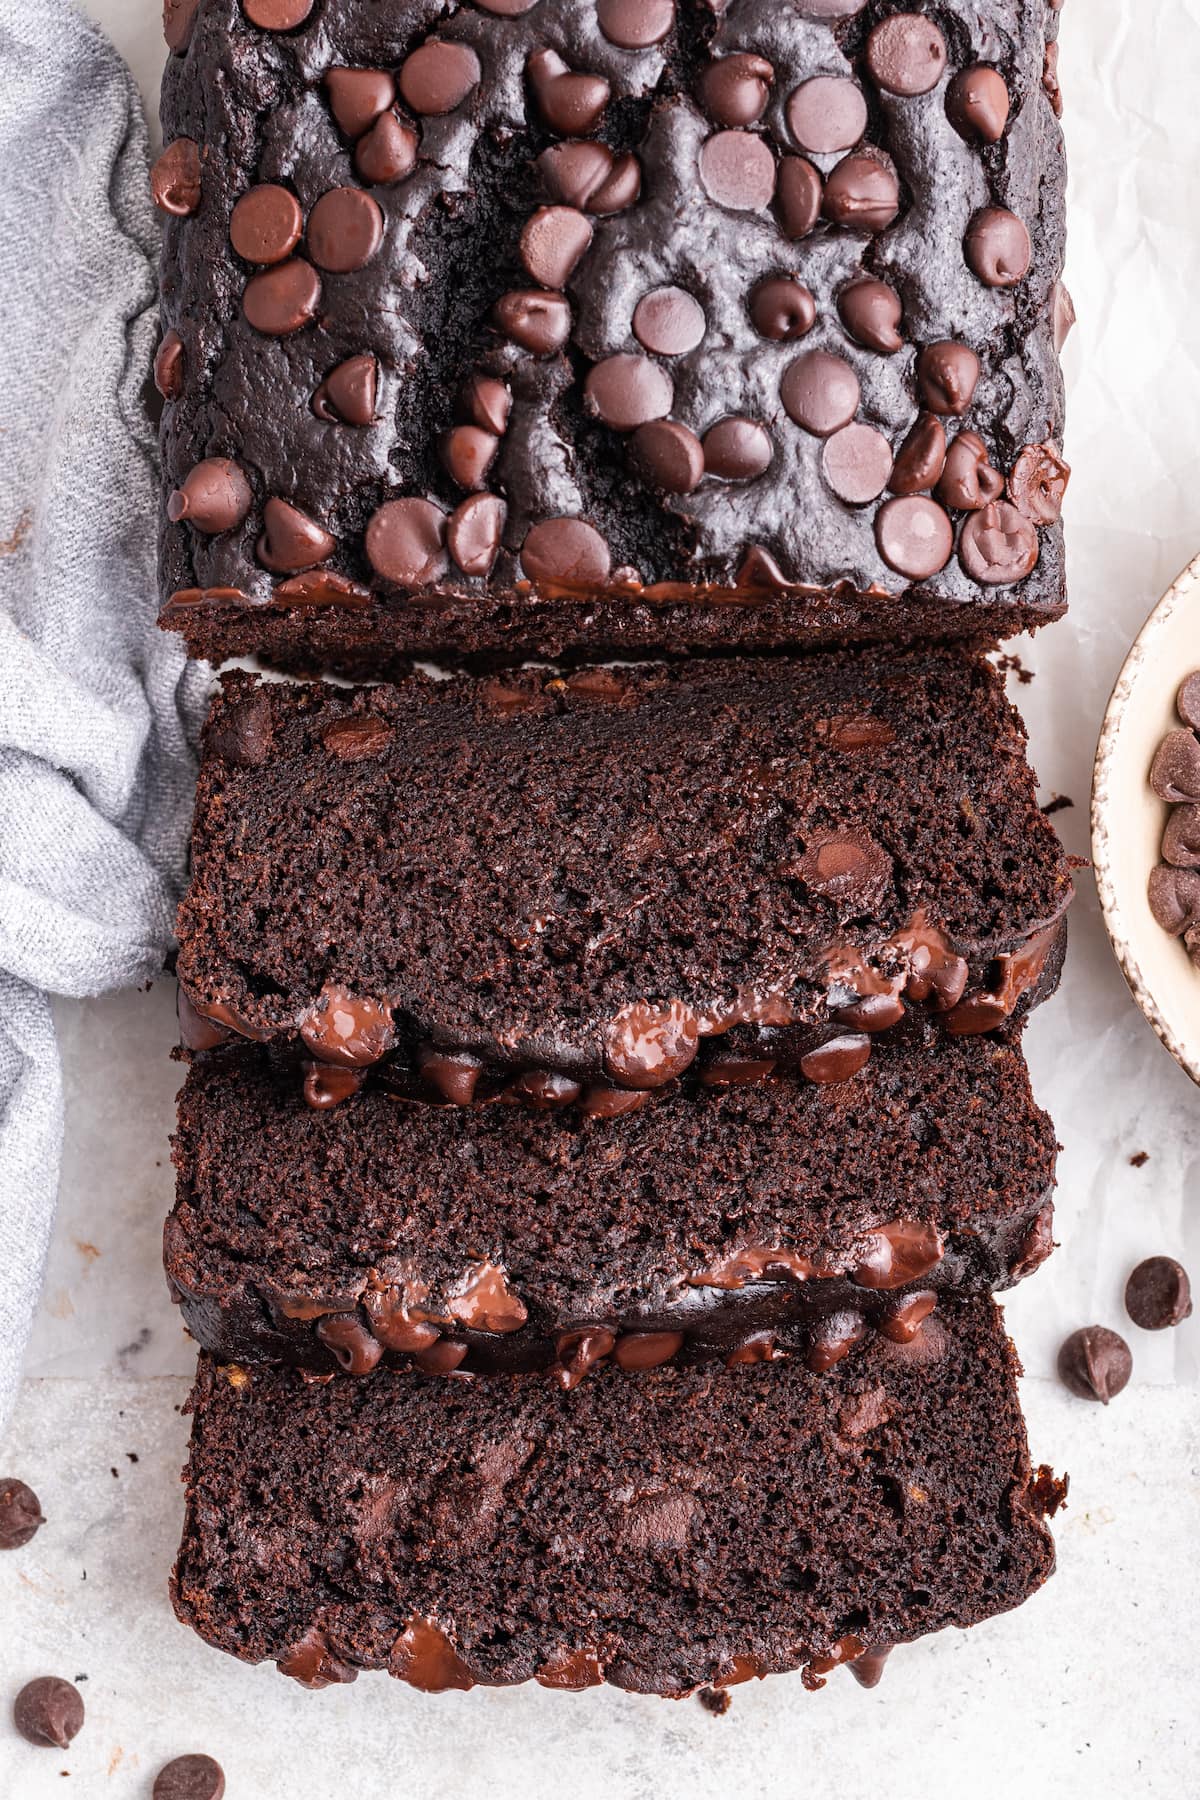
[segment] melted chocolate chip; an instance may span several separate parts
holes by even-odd
[[[185,382],[184,349],[179,333],[169,329],[164,335],[155,355],[153,372],[155,387],[162,398],[167,402],[176,400],[183,391]]]
[[[979,357],[967,346],[951,339],[926,345],[921,351],[917,361],[917,380],[923,403],[930,410],[942,416],[953,416],[965,413],[970,406],[980,375]]]
[[[378,1365],[383,1355],[383,1346],[355,1313],[334,1313],[318,1319],[316,1326],[316,1336],[325,1347],[329,1349],[345,1372],[357,1376],[368,1374]]]
[[[959,559],[965,571],[975,580],[986,586],[1009,585],[1024,579],[1036,565],[1039,557],[1039,543],[1035,528],[1015,507],[1004,501],[993,501],[969,516],[963,525],[959,543]]]
[[[961,430],[957,435],[946,456],[944,472],[937,485],[937,497],[945,505],[959,510],[974,511],[999,498],[1004,490],[1003,477],[990,464],[986,445],[980,435],[968,430]]]
[[[695,1014],[678,999],[662,1007],[641,1000],[627,1005],[609,1022],[604,1035],[604,1060],[608,1074],[622,1086],[638,1089],[654,1089],[679,1076],[694,1061],[699,1041],[699,1027]]]
[[[390,1005],[354,994],[337,982],[326,982],[317,999],[302,1018],[299,1028],[301,1038],[313,1055],[322,1061],[360,1069],[379,1061],[394,1042]]]
[[[531,55],[526,66],[528,78],[543,118],[550,129],[570,137],[585,136],[597,127],[604,113],[610,96],[609,82],[597,75],[572,71],[555,51],[544,48]]]
[[[1048,442],[1023,448],[1008,478],[1008,496],[1017,509],[1037,525],[1055,524],[1061,516],[1062,505],[1071,471],[1054,444]]]
[[[480,489],[499,448],[499,439],[493,434],[474,425],[456,425],[443,435],[439,443],[440,458],[447,471],[459,486],[472,490]]]
[[[862,1033],[842,1033],[817,1046],[800,1057],[798,1067],[805,1078],[817,1084],[838,1084],[849,1079],[866,1065],[871,1055],[871,1037]]]
[[[151,170],[151,190],[155,205],[163,212],[176,217],[186,217],[196,212],[201,202],[201,159],[199,145],[192,138],[182,137],[176,139],[165,148]]]

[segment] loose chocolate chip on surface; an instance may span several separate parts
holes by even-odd
[[[1200,741],[1191,730],[1180,729],[1169,732],[1163,739],[1154,755],[1149,776],[1150,785],[1157,797],[1170,802],[1200,802]]]
[[[607,544],[596,528],[584,520],[564,517],[543,521],[533,526],[525,538],[521,552],[521,562],[525,575],[535,582],[562,583],[588,587],[600,585],[607,581],[611,567],[611,557]]]
[[[941,421],[933,413],[925,412],[920,415],[901,446],[887,485],[896,495],[905,496],[931,491],[940,480],[947,460],[946,434]]]
[[[973,511],[999,498],[1004,491],[1003,477],[990,465],[986,443],[978,433],[963,429],[957,435],[946,456],[944,472],[937,486],[937,497],[944,505],[958,510]]]
[[[45,1522],[37,1496],[27,1484],[15,1478],[0,1478],[0,1551],[20,1548],[30,1541]]]
[[[761,56],[750,53],[736,53],[714,60],[702,73],[699,84],[699,97],[704,110],[716,123],[732,128],[756,124],[766,110],[774,77],[774,67]]]
[[[820,216],[823,196],[822,176],[810,161],[800,156],[784,156],[779,167],[776,200],[780,225],[786,237],[793,240],[803,239],[813,230]]]
[[[1162,854],[1166,862],[1177,868],[1192,869],[1200,868],[1200,803],[1178,803],[1171,808],[1162,841]]]
[[[761,210],[769,204],[775,191],[776,167],[774,156],[764,139],[752,132],[733,129],[719,132],[707,139],[700,150],[699,161],[700,178],[707,194],[716,204],[730,210],[747,211]]]
[[[346,136],[353,140],[358,139],[393,105],[396,97],[394,80],[390,72],[381,69],[337,67],[329,69],[324,78],[324,85],[335,121]]]
[[[155,356],[154,367],[154,380],[157,390],[165,401],[174,401],[182,393],[184,385],[184,347],[178,332],[169,329],[164,335]]]
[[[214,457],[203,460],[191,469],[179,488],[173,491],[167,502],[167,515],[173,524],[185,520],[195,528],[207,534],[215,535],[233,529],[244,521],[252,505],[252,493],[245,475],[239,465],[229,458]]]
[[[987,287],[1001,288],[1016,286],[1027,273],[1032,259],[1032,246],[1027,228],[1019,218],[1007,209],[993,207],[977,212],[969,225],[964,245],[967,262],[976,275]]]
[[[902,318],[902,303],[899,295],[890,285],[873,277],[862,276],[841,290],[837,301],[839,315],[847,332],[854,341],[881,354],[891,354],[903,348],[903,340],[899,329]]]
[[[695,348],[703,339],[706,327],[705,313],[699,302],[683,288],[668,286],[651,291],[641,298],[634,311],[632,322],[633,333],[644,348],[656,354],[670,356],[683,354]]]
[[[980,365],[978,355],[966,345],[950,339],[925,345],[919,354],[916,369],[918,386],[923,404],[932,411],[943,416],[962,415],[969,408],[979,379]]]
[[[1192,1315],[1193,1307],[1189,1277],[1183,1267],[1174,1258],[1156,1255],[1139,1263],[1129,1276],[1125,1291],[1125,1308],[1135,1324],[1146,1330],[1160,1330],[1176,1326]]]
[[[673,390],[671,379],[659,365],[644,356],[620,353],[600,361],[589,371],[584,384],[584,402],[590,413],[615,430],[630,431],[649,421],[665,417],[671,409]]]
[[[766,471],[772,461],[773,451],[771,439],[765,427],[757,421],[737,416],[717,421],[705,434],[703,440],[704,465],[706,473],[728,481],[746,481],[755,479]]]
[[[820,437],[830,436],[853,419],[860,401],[860,385],[855,371],[845,359],[824,350],[813,350],[803,354],[787,368],[781,380],[780,393],[785,408],[791,418],[805,429]]]
[[[609,100],[611,90],[606,79],[595,74],[574,71],[554,50],[542,49],[531,54],[526,66],[526,71],[541,113],[550,129],[570,137],[586,136],[599,124]]]
[[[173,1759],[160,1770],[154,1781],[152,1800],[222,1800],[225,1793],[225,1778],[220,1765],[211,1757],[201,1754],[189,1754]]]
[[[492,311],[497,328],[512,341],[537,356],[550,356],[563,347],[570,336],[572,321],[570,304],[562,294],[538,290],[517,290],[501,296]]]
[[[867,44],[867,65],[876,83],[887,92],[902,97],[918,96],[930,91],[940,79],[947,61],[947,49],[942,33],[931,19],[915,13],[900,13],[883,20],[872,29]]]
[[[749,310],[752,323],[761,336],[773,341],[790,341],[804,336],[811,329],[816,317],[815,301],[809,289],[798,280],[782,276],[768,278],[757,284],[750,297]]]
[[[1039,545],[1036,529],[1017,509],[1005,501],[997,500],[970,514],[962,528],[959,544],[959,561],[966,572],[975,580],[986,586],[1011,585],[1025,578],[1038,563]]]
[[[954,534],[950,519],[942,507],[922,495],[893,498],[885,502],[875,517],[875,536],[880,555],[891,568],[913,580],[926,579],[939,572],[948,562],[953,549]]]
[[[410,53],[399,71],[398,84],[401,95],[414,112],[428,116],[444,115],[458,108],[478,84],[482,73],[478,56],[468,44],[435,39],[428,41]]]
[[[849,505],[863,505],[878,498],[887,486],[893,469],[893,459],[890,443],[880,432],[864,424],[851,423],[826,440],[822,456],[822,465],[825,477],[833,491]]]
[[[1072,1333],[1060,1348],[1057,1367],[1061,1382],[1077,1397],[1106,1404],[1126,1387],[1132,1372],[1132,1358],[1128,1345],[1118,1334],[1102,1326],[1086,1326]]]
[[[1183,869],[1159,863],[1152,871],[1148,881],[1148,901],[1152,915],[1161,928],[1174,936],[1179,936],[1200,921],[1200,870]]]
[[[946,96],[947,113],[955,129],[967,140],[991,144],[1000,141],[1007,124],[1010,107],[1009,94],[1003,78],[997,69],[985,64],[976,64],[960,72],[951,83]]]
[[[1056,523],[1061,516],[1062,504],[1070,477],[1070,470],[1054,443],[1047,442],[1039,445],[1030,445],[1023,449],[1008,477],[1008,493],[1013,504],[1036,524],[1046,525]]]
[[[307,227],[307,246],[313,261],[324,270],[343,273],[361,269],[374,258],[383,240],[384,220],[379,204],[360,188],[340,186],[323,194],[312,208]]]
[[[287,189],[274,184],[261,184],[248,190],[234,205],[230,220],[230,241],[237,254],[251,264],[272,265],[287,259],[299,241],[303,228],[303,215],[297,198]]]
[[[418,144],[417,134],[401,121],[394,112],[388,111],[359,139],[354,152],[354,167],[363,181],[372,186],[392,185],[408,176],[416,165]]]
[[[625,49],[643,49],[658,44],[670,34],[675,22],[675,0],[597,0],[596,16],[601,32],[610,43]]]
[[[1200,669],[1186,676],[1176,694],[1176,710],[1183,723],[1200,731]]]
[[[440,507],[423,498],[408,498],[387,502],[377,510],[368,523],[365,536],[367,560],[381,577],[402,586],[421,587],[430,585],[446,573],[446,516]]]
[[[310,264],[299,258],[294,258],[251,277],[243,293],[243,313],[252,327],[267,336],[287,336],[303,328],[315,317],[321,298],[320,279]]]
[[[13,1705],[13,1719],[17,1730],[26,1741],[33,1745],[66,1749],[83,1726],[85,1715],[84,1703],[76,1687],[64,1679],[48,1676],[33,1680],[20,1690]]]
[[[263,514],[264,530],[258,541],[256,553],[262,565],[276,573],[296,573],[313,567],[327,560],[336,549],[336,538],[306,514],[281,498],[272,496],[266,501]]]
[[[705,473],[706,464],[705,451],[697,437],[686,427],[673,421],[659,420],[640,425],[634,433],[630,447],[632,457],[647,483],[665,493],[683,495],[693,492]]]
[[[815,153],[831,153],[852,148],[861,140],[867,124],[868,111],[865,97],[857,82],[850,78],[834,76],[816,76],[802,83],[789,97],[785,111],[789,129],[800,148]]]
[[[464,574],[473,577],[486,577],[493,567],[501,545],[506,513],[505,503],[492,494],[476,494],[462,502],[450,516],[447,529],[447,543],[451,556]]]
[[[328,422],[366,427],[374,421],[377,395],[378,365],[372,355],[360,355],[348,359],[335,367],[316,389],[312,401],[312,408],[318,417]]]
[[[893,222],[899,212],[899,185],[894,170],[876,154],[862,152],[849,155],[836,165],[826,179],[822,206],[825,217],[832,223],[854,230],[873,234],[884,230]]]
[[[201,199],[201,167],[199,145],[191,138],[181,137],[166,146],[151,170],[151,189],[155,205],[163,212],[175,217],[187,217],[198,209]]]
[[[282,31],[293,29],[303,23],[311,13],[315,0],[242,0],[244,12],[250,21],[265,30]]]
[[[550,206],[536,209],[520,232],[519,251],[522,263],[533,280],[550,289],[558,290],[563,288],[591,243],[594,228],[588,218],[578,209],[564,206]]]

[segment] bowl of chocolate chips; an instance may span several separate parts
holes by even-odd
[[[1092,799],[1092,854],[1105,924],[1130,990],[1163,1043],[1194,1081],[1200,1083],[1200,556],[1185,569],[1152,612],[1130,650],[1109,700],[1095,762]]]

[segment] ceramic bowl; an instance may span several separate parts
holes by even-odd
[[[1092,854],[1105,925],[1129,988],[1160,1039],[1193,1080],[1200,1084],[1200,969],[1192,964],[1180,939],[1173,938],[1154,921],[1147,899],[1147,878],[1157,862],[1168,809],[1148,788],[1148,770],[1161,737],[1179,725],[1173,702],[1183,676],[1200,666],[1200,560],[1198,556],[1180,575],[1146,620],[1124,663],[1108,703],[1095,760],[1091,809]]]

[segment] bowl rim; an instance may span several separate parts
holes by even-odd
[[[1124,659],[1106,705],[1094,761],[1090,811],[1091,856],[1105,929],[1121,970],[1132,995],[1164,1046],[1194,1082],[1200,1085],[1200,1042],[1189,1045],[1168,1021],[1135,954],[1116,891],[1113,872],[1115,849],[1108,827],[1109,783],[1128,700],[1154,644],[1184,602],[1194,601],[1200,588],[1200,553],[1183,568],[1147,616]]]

